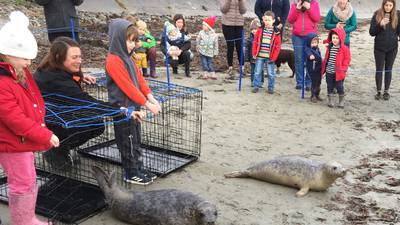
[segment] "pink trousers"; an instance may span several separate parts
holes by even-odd
[[[36,186],[36,173],[34,163],[34,154],[31,152],[22,152],[20,153],[0,153],[0,165],[4,170],[7,176],[9,189],[8,192],[14,194],[23,194],[31,192]]]

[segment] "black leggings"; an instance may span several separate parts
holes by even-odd
[[[389,90],[390,85],[392,77],[392,70],[393,66],[397,53],[398,49],[394,48],[393,50],[385,52],[384,51],[374,50],[374,54],[376,67],[376,73],[375,78],[377,91],[381,91],[382,87],[382,84],[383,70],[385,70],[385,85],[384,89],[385,91]]]
[[[227,60],[228,66],[232,66],[233,64],[233,54],[235,46],[236,46],[236,50],[238,58],[240,65],[240,58],[242,46],[242,42],[241,38],[242,36],[243,26],[234,26],[222,25],[222,28],[223,34],[225,38],[227,46]],[[236,41],[231,41],[231,40],[235,40]]]

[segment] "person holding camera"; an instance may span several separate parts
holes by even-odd
[[[292,41],[294,49],[295,58],[296,76],[296,89],[298,90],[302,88],[304,67],[305,62],[304,55],[304,49],[306,45],[307,41],[307,36],[311,33],[317,33],[317,24],[320,20],[320,10],[319,5],[317,0],[295,0],[291,5],[288,18],[288,22],[293,25],[292,36]],[[311,81],[310,77],[306,74],[304,74],[305,84],[306,90],[310,92],[311,86]]]
[[[398,40],[400,33],[400,22],[399,24],[400,12],[396,8],[396,0],[383,0],[381,8],[376,11],[373,16],[370,23],[370,29],[369,31],[370,35],[375,37],[374,44],[374,53],[376,69],[375,77],[377,94],[375,96],[375,100],[389,100],[390,96],[389,93],[389,89],[392,77],[392,70],[395,59],[397,55],[398,47]],[[384,88],[384,92],[382,96],[381,93],[383,74],[383,70],[385,71]]]
[[[337,1],[334,5],[329,11],[326,17],[325,16],[325,21],[324,25],[326,30],[331,30],[335,28],[341,28],[345,30],[346,34],[345,42],[344,44],[349,47],[350,47],[350,33],[356,30],[357,26],[357,23],[356,14],[349,0],[337,0]]]

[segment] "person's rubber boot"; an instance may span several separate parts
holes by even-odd
[[[333,94],[328,94],[328,107],[332,107],[330,108],[334,107],[333,98]]]
[[[190,72],[190,65],[191,64],[187,63],[185,65],[185,76],[187,77],[191,77]]]
[[[178,74],[178,68],[176,67],[172,67],[173,69],[173,74]]]
[[[32,204],[34,215],[33,220],[33,224],[36,225],[52,225],[52,223],[50,222],[43,222],[38,219],[35,214],[36,203],[37,201],[38,190],[37,186],[36,186],[33,193],[34,195],[33,200],[34,198],[34,203]]]
[[[158,77],[156,73],[156,64],[155,62],[151,60],[150,63],[150,75],[152,78],[156,78]]]
[[[343,110],[344,106],[344,101],[345,95],[339,95],[339,101],[338,108],[342,108]]]
[[[147,68],[142,68],[142,75],[145,77],[149,77],[149,74],[147,72]]]
[[[317,103],[317,99],[315,93],[315,89],[311,88],[311,94],[310,101],[313,103]]]
[[[51,223],[43,222],[38,220],[35,215],[36,198],[36,194],[32,191],[24,194],[17,194],[9,193],[9,209],[11,217],[12,223],[14,225],[51,225]]]

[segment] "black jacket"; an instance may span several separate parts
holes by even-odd
[[[255,4],[255,9],[254,7],[255,14],[259,17],[260,21],[262,21],[262,17],[265,12],[269,10],[270,11],[272,11],[275,15],[275,25],[279,24],[278,16],[280,18],[282,25],[285,25],[289,12],[290,8],[290,4],[289,0],[257,0]]]
[[[322,59],[320,51],[318,47],[319,46],[312,48],[311,46],[311,42],[313,38],[317,36],[315,33],[312,33],[307,36],[307,40],[305,48],[306,66],[307,71],[309,74],[313,74],[317,75],[322,76],[321,72],[322,68]],[[314,55],[315,59],[314,60],[310,60],[310,56],[313,55]]]
[[[78,82],[73,79],[72,74],[62,70],[47,71],[45,70],[37,70],[34,74],[34,78],[40,90],[43,94],[48,93],[54,93],[79,99],[111,106],[111,104],[96,99],[92,97],[87,93],[82,90]],[[97,125],[81,127],[66,128],[58,124],[50,123],[46,122],[47,127],[54,132],[61,142],[60,148],[71,149],[81,145],[90,139],[98,136],[104,132],[104,125]],[[90,122],[96,124],[102,124],[104,119],[100,118],[96,120]],[[74,114],[76,120],[85,113],[81,114]]]
[[[49,93],[56,93],[62,95],[84,100],[92,102],[95,102],[103,104],[109,104],[107,103],[96,99],[91,96],[87,93],[82,90],[79,83],[73,79],[73,75],[62,70],[56,70],[52,71],[44,70],[37,70],[34,74],[34,78],[42,94]]]
[[[376,18],[377,12],[375,12],[371,20],[369,32],[371,36],[375,36],[374,47],[375,50],[385,51],[390,51],[396,48],[398,48],[398,38],[400,34],[400,20],[399,22],[396,29],[394,30],[391,25],[390,23],[386,25],[386,29],[385,29],[377,23]],[[398,11],[397,10],[398,18],[400,18],[400,12]]]
[[[76,11],[75,6],[78,6],[82,4],[84,0],[35,0],[36,3],[44,7],[44,11],[46,22],[47,27],[49,33],[66,32],[71,32],[71,18],[73,18],[74,24],[74,31],[78,33],[79,27],[79,22]]]

